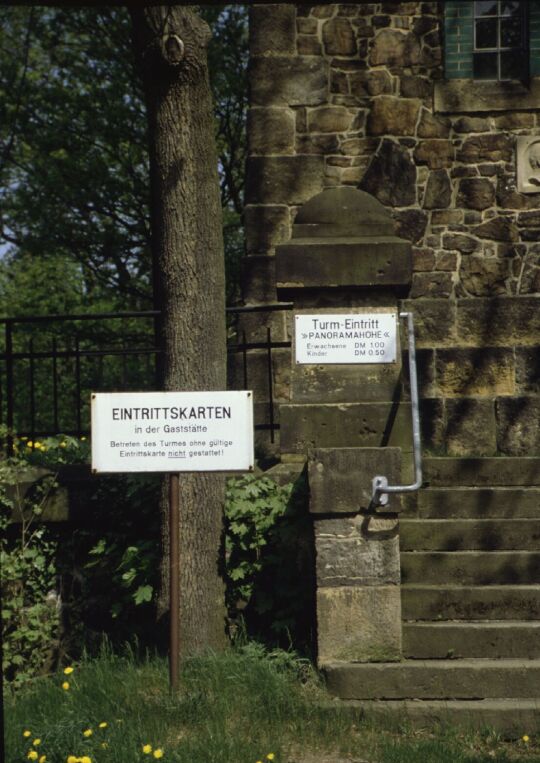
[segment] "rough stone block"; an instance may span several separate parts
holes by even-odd
[[[265,349],[247,351],[245,359],[242,351],[228,353],[228,388],[238,390],[245,389],[254,390],[258,400],[269,398],[269,378],[268,355]],[[272,393],[275,402],[287,401],[289,396],[290,366],[290,351],[286,349],[278,349],[272,351],[271,373],[272,377]]]
[[[452,165],[454,158],[454,148],[451,141],[442,139],[425,139],[419,143],[414,151],[414,157],[417,163],[421,165],[426,165],[433,170],[441,169]]]
[[[323,183],[325,167],[323,157],[314,155],[299,155],[295,156],[249,157],[247,165],[246,192],[246,199],[248,203],[268,204],[287,204],[296,205],[302,204],[323,189]]]
[[[537,345],[540,334],[540,296],[529,296],[527,297],[504,297],[493,299],[465,299],[457,301],[457,332],[459,343],[463,345],[481,345],[498,346],[510,344],[527,345]]]
[[[348,587],[318,589],[317,594],[318,659],[320,664],[333,660],[354,661],[384,661],[399,660],[401,656],[401,606],[399,586],[374,586],[354,588]]]
[[[351,586],[374,586],[399,584],[400,576],[398,519],[359,515],[353,518],[315,520],[316,570],[318,587]]]
[[[515,242],[519,240],[519,231],[517,227],[510,218],[501,216],[495,217],[475,227],[472,232],[480,238],[506,242]]]
[[[437,273],[414,273],[410,295],[411,299],[437,297],[448,297],[452,294],[453,286],[452,273],[442,272]]]
[[[308,405],[285,404],[281,406],[281,439],[283,452],[292,453],[305,453],[314,448],[367,447],[382,447],[391,446],[400,447],[405,451],[411,451],[412,445],[411,412],[409,403],[353,403],[348,404]]]
[[[251,59],[250,77],[251,97],[253,106],[315,106],[326,102],[328,95],[328,70],[326,61],[322,58],[305,58],[300,56],[292,57],[256,57]]]
[[[431,171],[426,186],[423,203],[424,209],[432,209],[447,208],[451,200],[451,182],[445,169]]]
[[[438,451],[444,448],[446,425],[445,418],[444,401],[439,398],[426,398],[420,400],[420,417],[421,439],[423,447],[433,450]]]
[[[381,402],[399,398],[401,363],[392,364],[368,365],[311,365],[297,364],[293,362],[291,381],[291,401],[298,403],[320,403],[331,402],[335,403],[356,401]]]
[[[511,398],[498,398],[496,402],[497,432],[497,440],[498,448],[503,454],[516,456],[525,455],[530,456],[540,454],[540,396],[526,396]]]
[[[421,103],[420,99],[408,99],[389,96],[381,96],[374,99],[367,123],[367,133],[371,135],[414,135]]]
[[[475,239],[467,235],[456,233],[450,233],[443,235],[442,240],[443,248],[449,250],[456,250],[464,254],[469,254],[480,249],[480,243]]]
[[[250,9],[250,56],[271,55],[279,55],[294,54],[296,37],[296,8],[294,4],[279,3],[275,4],[254,5]]]
[[[357,43],[350,21],[345,18],[334,18],[323,23],[323,40],[325,53],[328,55],[345,56],[354,56],[357,52]]]
[[[408,206],[416,203],[416,185],[417,173],[416,168],[405,148],[388,139],[383,139],[379,150],[372,160],[359,187],[375,196],[382,204],[394,206]]]
[[[490,399],[466,398],[446,399],[446,412],[447,420],[446,439],[447,451],[450,455],[461,456],[471,455],[472,456],[491,455],[496,454],[497,444],[494,401]]]
[[[487,178],[465,178],[460,181],[457,201],[457,205],[478,210],[483,210],[492,206],[495,202],[495,187]]]
[[[523,348],[516,348],[516,386],[519,393],[531,393],[540,394],[540,346]]]
[[[261,255],[251,255],[245,257],[242,262],[243,266],[242,291],[244,301],[249,304],[265,302],[276,302],[275,275],[275,259],[273,256]]]
[[[370,509],[372,500],[372,481],[375,476],[386,476],[390,484],[401,484],[401,452],[399,448],[331,448],[329,449],[315,449],[309,452],[308,471],[310,494],[310,512],[316,514],[351,513]],[[395,512],[401,509],[400,495],[390,493],[388,505],[384,507],[384,513]]]
[[[311,132],[338,133],[347,131],[351,127],[352,115],[348,109],[342,106],[322,106],[308,112],[308,130]]]
[[[249,109],[247,121],[247,130],[250,154],[292,154],[294,150],[295,138],[295,115],[292,109],[271,107],[265,108],[257,107]]]
[[[477,348],[473,349],[437,349],[436,371],[437,387],[442,396],[484,396],[493,397],[497,395],[512,395],[515,391],[515,385],[514,381],[515,371],[514,355],[511,349]]]
[[[246,236],[246,248],[248,254],[257,254],[261,253],[268,254],[276,244],[289,240],[291,227],[290,218],[290,212],[288,206],[266,206],[246,205],[244,212],[244,221]]]
[[[420,43],[414,34],[406,34],[396,30],[384,29],[376,34],[371,48],[369,61],[372,66],[386,65],[389,67],[398,67],[400,68],[412,66],[419,64],[421,57]]]
[[[418,348],[427,347],[453,345],[455,342],[456,304],[446,299],[419,299],[417,300],[405,300],[401,302],[401,310],[413,312],[416,339]]]
[[[456,156],[457,160],[464,163],[473,162],[494,161],[492,162],[503,161],[511,162],[512,158],[512,143],[510,137],[502,133],[488,134],[467,138],[458,152]]]
[[[486,258],[480,255],[473,255],[462,260],[460,270],[460,284],[468,295],[482,297],[503,295],[507,293],[507,280],[511,273],[511,262],[507,259]]]
[[[445,138],[449,136],[450,130],[450,122],[448,119],[435,116],[429,111],[423,107],[420,123],[419,121],[417,135],[422,138]]]
[[[297,51],[300,56],[322,56],[322,45],[318,38],[313,35],[303,35],[299,34],[297,38]]]

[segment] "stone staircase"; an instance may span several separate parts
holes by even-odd
[[[428,458],[425,463],[425,487],[415,496],[408,497],[400,522],[403,661],[390,663],[334,663],[325,667],[330,690],[343,700],[374,713],[397,713],[414,721],[428,723],[438,720],[477,726],[486,724],[505,732],[521,734],[540,729],[540,458]]]

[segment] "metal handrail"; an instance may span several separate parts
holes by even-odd
[[[418,490],[422,484],[422,466],[418,382],[416,360],[416,351],[413,314],[409,312],[400,312],[399,317],[407,319],[409,372],[410,384],[413,438],[413,453],[415,472],[415,481],[408,485],[389,485],[387,477],[380,475],[375,476],[372,481],[373,490],[371,502],[375,505],[384,506],[388,505],[388,494],[392,493],[413,492]]]

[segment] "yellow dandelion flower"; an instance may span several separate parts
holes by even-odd
[[[70,755],[67,759],[67,763],[78,763],[78,760],[76,756]]]
[[[527,735],[523,735],[522,737],[522,741],[526,743],[528,743],[530,741],[530,737]]]
[[[34,750],[30,750],[27,755],[27,758],[30,760],[37,760],[38,758],[38,753]]]
[[[91,737],[93,733],[93,730],[89,728],[83,731],[83,736],[87,738]]]
[[[60,444],[60,447],[65,448],[67,447],[67,443],[64,441],[63,440]]]
[[[28,738],[31,736],[31,732],[30,730],[26,730],[24,731],[23,732],[23,737]]]
[[[62,689],[66,691],[68,691],[70,687],[70,686],[69,682],[66,681],[62,683]]]
[[[37,747],[38,746],[41,744],[41,739],[39,738],[35,738],[33,742],[33,746]]]
[[[27,441],[27,446],[28,448],[32,448],[33,446],[33,442],[30,440]]]
[[[102,722],[99,724],[99,728],[103,729],[106,728],[107,728],[108,724],[107,722]]]
[[[152,751],[152,746],[149,744],[144,744],[142,747],[142,752],[145,754],[150,754]]]
[[[39,758],[38,763],[45,763],[46,759],[46,755],[43,755]]]
[[[154,758],[158,759],[163,757],[164,756],[164,752],[162,749],[158,748],[153,753]]]
[[[273,753],[268,753],[266,757],[268,761],[273,761],[275,757],[275,754]]]
[[[69,675],[74,672],[74,668],[70,666],[68,666],[63,671],[65,675]]]
[[[34,443],[34,448],[39,450],[40,449],[43,447],[41,442],[37,441],[35,442]]]
[[[88,756],[83,756],[79,759],[80,763],[92,763],[91,758]]]

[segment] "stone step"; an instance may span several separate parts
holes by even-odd
[[[529,621],[540,620],[540,585],[465,586],[449,585],[420,585],[402,584],[401,589],[402,615],[405,620],[424,620],[428,621],[445,620],[516,620]]]
[[[488,488],[454,487],[452,488],[424,488],[414,495],[408,495],[405,504],[405,515],[429,518],[536,518],[540,517],[540,488]]]
[[[401,552],[401,574],[403,583],[418,583],[445,584],[449,582],[465,585],[530,584],[540,583],[540,552],[510,551],[486,551],[414,552]]]
[[[480,700],[351,700],[334,701],[328,711],[349,712],[360,719],[366,718],[384,722],[385,727],[390,727],[394,724],[401,729],[404,723],[413,727],[432,727],[438,724],[451,727],[457,727],[465,730],[491,729],[509,738],[521,738],[525,730],[530,735],[540,732],[540,699],[493,698]]]
[[[521,658],[525,659],[540,658],[540,622],[504,621],[506,622],[463,622],[403,623],[403,653],[405,657],[417,659],[472,658]]]
[[[424,479],[431,487],[460,485],[465,486],[488,487],[497,486],[540,486],[540,457],[489,457],[467,458],[437,457],[424,457],[423,462]]]
[[[540,548],[540,518],[536,519],[415,519],[403,518],[400,522],[400,547],[402,551],[422,550],[429,551],[480,550],[535,550]]]
[[[440,699],[476,699],[501,698],[537,699],[540,694],[540,660],[502,659],[476,659],[446,660],[409,660],[393,663],[364,663],[332,662],[321,666],[325,675],[328,688],[332,694],[343,699]]]

